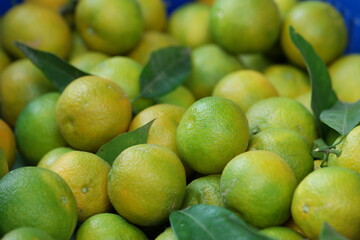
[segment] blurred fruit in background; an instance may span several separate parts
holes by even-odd
[[[298,4],[290,11],[285,19],[283,26],[281,38],[281,43],[284,51],[288,59],[294,64],[304,68],[305,64],[299,51],[290,39],[289,27],[293,26],[296,32],[302,35],[313,47],[316,52],[327,65],[341,54],[342,54],[345,49],[347,41],[347,32],[344,20],[339,12],[331,5],[325,2],[313,1],[305,1]]]
[[[266,51],[276,43],[280,29],[280,14],[277,5],[271,0],[260,0],[256,1],[250,0],[235,1],[231,0],[224,0],[220,1],[216,1],[211,8],[210,19],[210,31],[214,41],[228,51],[234,53],[253,53]]]
[[[239,71],[235,71],[231,73],[224,76],[215,86],[212,95],[214,96],[223,97],[231,100],[238,104],[245,113],[253,104],[262,99],[278,96],[278,92],[274,87],[263,74],[252,70],[241,70]]]
[[[339,99],[345,102],[357,102],[360,98],[360,54],[350,54],[342,56],[335,61],[329,66],[329,71],[331,76],[332,84],[333,88],[337,95]]]
[[[199,3],[194,2],[182,6],[175,10],[170,17],[169,20],[168,32],[183,45],[194,48],[207,44],[211,42],[211,38],[209,28],[209,21],[210,7],[206,5]]]
[[[103,52],[110,55],[124,54],[132,50],[140,40],[144,27],[144,22],[140,8],[137,3],[132,0],[106,0],[108,1],[98,0],[94,1],[88,0],[80,0],[76,6],[75,17],[76,28],[85,42],[91,49]]]
[[[6,67],[2,72],[0,76],[0,96],[1,114],[3,118],[10,126],[14,126],[18,116],[28,102],[45,93],[56,90],[54,86],[43,74],[40,70],[27,59],[21,59],[13,62]]]
[[[18,41],[27,44],[32,47],[42,50],[54,53],[55,54],[62,58],[66,58],[69,53],[71,45],[71,36],[70,29],[64,19],[57,13],[46,7],[32,3],[22,3],[12,8],[4,15],[1,26],[2,28],[3,47],[13,56],[17,58],[24,57],[23,53],[14,45],[14,41]]]

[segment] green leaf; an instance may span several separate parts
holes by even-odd
[[[64,60],[51,53],[35,49],[28,46],[24,44],[19,42],[15,42],[15,45],[31,60],[33,64],[37,66],[44,74],[56,87],[61,93],[67,85],[75,79],[89,74],[82,71],[74,67],[68,63]]]
[[[173,90],[180,85],[186,80],[189,75],[191,71],[191,64],[190,49],[183,47],[166,47],[158,50],[152,53],[149,61],[141,73],[140,78],[140,94],[137,98],[141,97],[152,98],[160,97]]]
[[[290,25],[290,34],[292,42],[294,43],[299,50],[306,64],[307,68],[310,78],[312,88],[311,99],[311,105],[318,128],[321,136],[325,136],[329,130],[327,126],[323,124],[320,120],[320,115],[322,111],[330,108],[334,105],[337,100],[337,96],[332,88],[331,79],[326,64],[322,60],[316,53],[310,43],[309,43],[299,34],[295,32],[294,28]]]
[[[320,114],[320,118],[322,122],[326,124],[330,127],[337,131],[340,135],[345,136],[355,127],[359,124],[360,120],[360,100],[354,103],[347,103],[339,101],[334,105],[331,109],[325,110]]]
[[[240,240],[269,240],[269,238],[259,233],[257,229],[247,224],[238,216],[229,210],[221,207],[206,205],[202,204],[198,204],[185,209],[171,212],[170,219],[171,226],[179,240],[202,240],[206,239],[213,240],[221,240],[225,239]]]
[[[97,155],[103,159],[111,165],[112,165],[117,156],[123,151],[127,148],[138,144],[145,144],[147,141],[149,130],[152,124],[155,120],[156,119],[154,119],[143,126],[133,131],[124,133],[119,135],[111,140],[107,143],[100,147],[100,148],[96,154]]]
[[[325,222],[323,225],[319,240],[347,240],[349,239],[345,237],[336,232],[329,224]]]

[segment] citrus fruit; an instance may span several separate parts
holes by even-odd
[[[90,71],[91,74],[111,80],[118,84],[125,92],[130,99],[131,99],[138,95],[140,91],[139,78],[143,67],[140,64],[128,57],[116,56],[117,57],[112,57],[106,60],[99,63],[92,69]]]
[[[76,240],[94,240],[103,239],[124,240],[128,239],[135,240],[146,240],[147,238],[141,230],[135,226],[129,223],[123,218],[117,214],[107,213],[101,213],[88,218],[85,222],[81,224],[76,234]]]
[[[296,224],[293,219],[294,218],[289,218],[291,219],[287,219],[289,220],[284,223],[286,224],[283,224],[283,226],[291,229],[303,236],[305,236],[305,235],[301,230]]]
[[[316,126],[315,121],[313,115],[301,104],[295,100],[290,98],[282,97],[274,97],[265,99],[259,101],[250,107],[247,112],[246,115],[249,122],[250,128],[253,132],[261,131],[270,127],[278,127],[290,129],[295,131],[305,138],[311,146],[313,142],[317,137]]]
[[[298,4],[299,0],[274,0],[274,1],[278,7],[280,14],[282,18],[283,20],[295,5]]]
[[[50,237],[48,234],[41,230],[36,228],[30,227],[19,227],[9,232],[4,236],[3,236],[2,240],[14,240],[18,239],[25,240],[52,240],[55,238]]]
[[[158,49],[163,48],[170,46],[178,45],[178,42],[169,34],[164,32],[154,31],[146,31],[142,36],[140,41],[137,45],[128,55],[128,56],[144,66],[148,61],[150,58],[151,53]]]
[[[33,3],[41,5],[47,7],[56,11],[60,11],[62,7],[63,7],[70,1],[68,0],[25,0],[25,2]]]
[[[297,47],[292,43],[289,30],[290,25],[294,28],[296,32],[300,34],[311,44],[315,51],[325,63],[329,63],[337,57],[344,51],[347,41],[347,30],[342,16],[333,6],[327,3],[318,1],[305,1],[296,4],[288,14],[284,21],[281,37],[281,44],[285,54],[290,61],[300,67],[305,67],[305,63]]]
[[[59,175],[47,169],[36,167],[23,167],[11,171],[0,180],[0,236],[12,230],[23,226],[27,226],[37,228],[45,232],[56,240],[68,240],[71,236],[75,228],[77,220],[76,207],[75,199],[69,187]]]
[[[341,153],[339,157],[338,157],[334,154],[330,154],[329,159],[328,166],[336,166],[348,168],[360,174],[360,162],[359,149],[358,147],[360,143],[360,126],[357,126],[349,132],[349,133],[336,147],[336,149],[341,151]]]
[[[245,113],[248,109],[248,108],[258,101],[266,98],[278,96],[278,92],[263,74],[252,70],[240,70],[228,74],[221,78],[219,82],[214,87],[212,95],[229,99],[233,101],[240,106]]]
[[[202,204],[213,205],[223,207],[222,199],[220,191],[220,174],[215,174],[213,175],[209,175],[202,177],[198,178],[194,180],[186,186],[185,195],[181,208],[185,208],[194,205],[198,204]]]
[[[182,107],[169,104],[156,104],[145,109],[138,113],[131,122],[129,129],[129,131],[132,131],[143,126],[149,122],[155,120],[151,126],[148,134],[147,143],[152,144],[156,144],[161,145],[168,148],[174,152],[178,154],[176,143],[176,131],[179,123],[185,111]]]
[[[268,128],[251,137],[249,145],[248,150],[252,151],[257,150],[265,150],[273,152],[277,154],[284,160],[289,164],[294,173],[298,183],[306,176],[313,171],[314,166],[314,162],[313,158],[311,154],[311,149],[307,141],[301,136],[296,132],[292,130],[283,128]]]
[[[123,54],[128,52],[133,49],[140,40],[143,30],[144,22],[140,8],[135,0],[95,0],[80,0],[76,6],[75,13],[75,21],[76,27],[79,33],[89,47],[94,50],[103,52],[107,54],[114,55]]]
[[[54,148],[67,146],[67,144],[61,134],[56,122],[56,105],[60,95],[58,92],[54,92],[45,94],[34,99],[27,104],[20,114],[16,122],[15,129],[15,133],[18,148],[22,155],[30,165],[36,165],[45,154]]]
[[[78,219],[82,222],[93,215],[109,211],[111,206],[107,193],[107,177],[111,166],[101,158],[92,153],[79,151],[71,151],[61,155],[49,168],[51,170],[60,175],[69,186],[75,197],[77,205]]]
[[[115,160],[109,174],[108,191],[110,200],[117,212],[123,217],[130,222],[142,226],[151,226],[158,225],[166,221],[172,211],[178,209],[181,205],[185,192],[186,183],[185,170],[180,160],[175,153],[163,146],[152,144],[140,144],[128,148],[122,152]]]
[[[63,154],[73,150],[74,149],[72,149],[68,147],[57,147],[46,153],[40,160],[37,165],[39,167],[45,168],[49,169],[52,164]]]
[[[154,239],[156,240],[178,240],[178,239],[175,234],[171,227],[167,227],[169,228],[166,228],[164,232],[163,232]]]
[[[8,164],[2,149],[0,149],[0,179],[9,172],[9,169]]]
[[[346,102],[354,102],[360,99],[359,91],[355,90],[360,88],[360,68],[359,70],[360,62],[360,54],[350,54],[341,57],[334,62],[329,66],[329,72],[331,76],[332,84],[333,88],[337,95],[340,100]]]
[[[31,47],[53,53],[62,58],[66,58],[69,54],[71,43],[71,35],[70,30],[64,19],[59,14],[52,10],[40,5],[31,3],[22,3],[11,8],[4,16],[2,24],[2,31],[3,45],[6,50],[14,56],[19,58],[24,56],[22,52],[18,49],[14,43],[16,41],[26,44]]]
[[[73,30],[71,36],[71,49],[68,58],[70,61],[79,55],[89,51],[89,50],[84,41],[81,37],[79,33],[75,30]]]
[[[292,197],[296,186],[296,179],[294,173],[286,162],[276,154],[272,152],[262,150],[245,152],[232,159],[226,166],[221,176],[220,183],[220,188],[225,207],[239,213],[245,221],[257,227],[262,228],[279,225],[285,222],[290,216],[290,209]]]
[[[168,26],[168,32],[183,45],[194,48],[211,42],[209,27],[209,21],[210,7],[204,4],[195,2],[190,2],[176,9],[171,15],[169,19]]]
[[[96,66],[100,63],[108,59],[110,57],[109,56],[101,52],[93,51],[86,51],[86,52],[79,54],[70,60],[69,63],[79,69],[85,72],[89,72]]]
[[[149,30],[162,31],[165,27],[167,23],[167,20],[165,2],[162,0],[136,0],[140,7],[144,21],[144,28],[145,30]]]
[[[86,151],[97,151],[99,147],[107,142],[114,137],[126,131],[131,119],[131,105],[128,98],[120,86],[113,81],[94,76],[84,76],[73,81],[64,89],[56,105],[56,120],[62,134],[65,139],[73,148]]]
[[[203,174],[209,174],[220,173],[228,162],[237,155],[245,151],[247,147],[249,139],[249,129],[248,122],[244,113],[238,105],[230,100],[219,97],[206,97],[197,101],[187,109],[179,123],[176,134],[176,140],[178,151],[182,160],[186,163],[194,170]]]
[[[262,53],[249,53],[243,54],[245,53],[238,55],[239,60],[240,60],[246,70],[247,69],[254,70],[260,72],[264,72],[267,67],[275,63],[264,54]]]
[[[317,170],[311,173],[300,183],[295,191],[292,202],[291,210],[293,219],[303,232],[307,236],[311,239],[318,239],[322,227],[325,221],[340,234],[350,239],[359,239],[360,235],[360,175],[352,170],[340,167],[325,167]]]
[[[310,83],[308,78],[306,74],[301,70],[291,65],[279,64],[275,64],[277,65],[272,65],[267,68],[264,73],[267,78],[275,88],[279,94],[279,96],[293,98],[295,98],[309,91],[310,89]]]
[[[193,94],[189,89],[184,86],[181,85],[176,88],[168,93],[160,97],[156,98],[156,103],[161,103],[170,104],[186,108],[190,107],[195,101],[195,98]]]
[[[7,165],[8,165],[10,169],[13,165],[15,159],[16,147],[16,143],[14,134],[12,130],[7,123],[0,119],[0,150],[2,150],[3,151],[4,159],[6,159]]]
[[[209,44],[202,46],[195,49],[191,52],[192,62],[192,70],[190,75],[188,79],[186,80],[184,85],[193,93],[196,99],[199,99],[208,96],[212,94],[213,89],[218,81],[225,75],[234,71],[240,70],[244,68],[237,58],[229,54],[218,46],[214,44]]]
[[[313,113],[312,112],[311,101],[311,94],[312,94],[311,90],[310,90],[306,92],[301,95],[300,95],[294,99],[296,100],[309,110],[309,112]]]
[[[212,5],[210,15],[210,31],[214,41],[228,51],[235,53],[249,53],[262,52],[269,49],[276,42],[280,29],[280,14],[276,4],[273,0],[256,0],[258,1],[248,0],[237,1],[229,0],[223,0],[221,1],[217,1]]]
[[[297,232],[291,229],[286,227],[282,227],[278,226],[279,227],[273,227],[265,228],[259,231],[261,234],[276,240],[302,240],[305,238]]]
[[[0,96],[1,114],[3,118],[10,126],[14,126],[17,118],[20,113],[27,103],[33,99],[47,92],[54,91],[55,89],[53,84],[48,81],[42,73],[27,59],[23,59],[15,61],[6,67],[0,76]]]
[[[11,61],[9,57],[5,51],[1,48],[0,49],[0,74],[6,66],[10,64]]]

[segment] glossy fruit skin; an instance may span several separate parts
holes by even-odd
[[[274,1],[266,0],[256,0],[258,1],[248,0],[237,1],[229,0],[224,0],[220,1],[216,1],[211,8],[210,17],[210,30],[214,41],[228,51],[234,53],[249,53],[262,52],[268,50],[275,42],[278,36],[280,29],[280,14]]]
[[[220,97],[207,97],[199,100],[187,109],[181,120],[177,129],[176,142],[181,159],[189,165],[194,170],[203,174],[212,174],[221,173],[227,163],[235,156],[245,151],[247,147],[249,139],[249,127],[245,115],[239,106],[230,100]]]
[[[220,190],[222,194],[224,206],[240,214],[244,220],[256,227],[262,228],[280,225],[284,223],[290,216],[290,209],[292,197],[297,184],[295,176],[289,165],[280,157],[276,154],[272,152],[260,150],[241,153],[231,160],[226,166],[222,174],[220,181]]]
[[[360,175],[352,170],[340,167],[325,167],[317,170],[311,173],[300,183],[295,192],[293,197],[291,209],[292,215],[295,222],[308,238],[314,239],[318,238],[324,221],[329,224],[340,234],[350,239],[359,239],[360,235],[360,204]]]
[[[57,174],[47,169],[35,167],[23,167],[12,171],[5,176],[0,181],[0,234],[2,235],[16,228],[23,226],[31,226],[42,230],[47,233],[56,240],[66,240],[70,238],[75,228],[77,222],[76,205],[75,199],[70,189],[63,179]]]

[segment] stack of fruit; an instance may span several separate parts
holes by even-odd
[[[360,239],[360,66],[360,54],[343,54],[349,38],[343,17],[334,7],[324,2],[288,0],[199,0],[185,4],[168,14],[164,0],[26,0],[10,8],[0,20],[0,237],[5,240],[16,239],[53,239],[57,240],[124,239],[190,240],[207,239]]]

